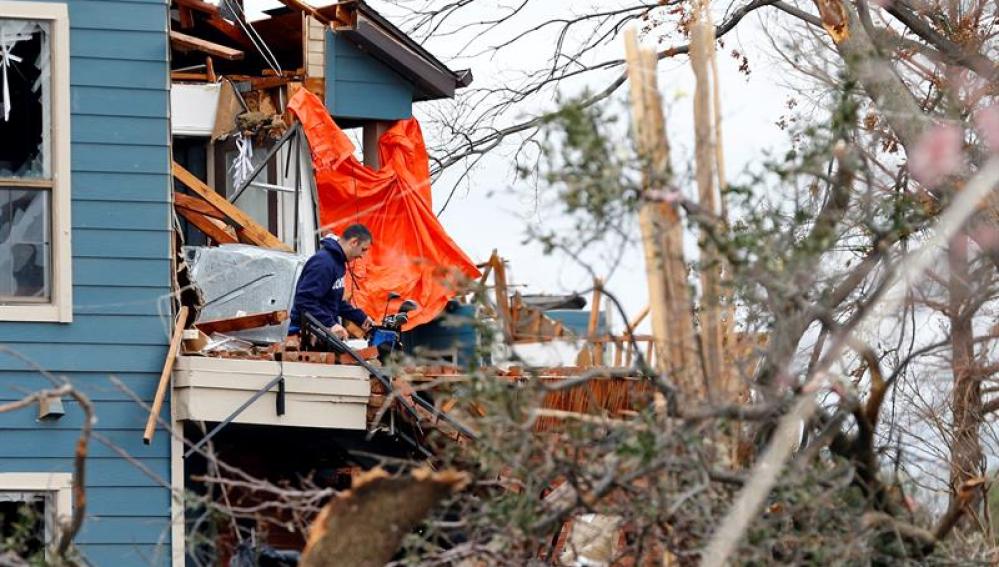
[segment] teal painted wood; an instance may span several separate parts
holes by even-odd
[[[57,372],[71,372],[75,370],[97,372],[141,372],[153,370],[157,366],[151,363],[158,359],[160,369],[167,351],[167,346],[96,344],[61,344],[55,345],[47,343],[16,344],[16,351],[20,356],[16,357],[6,350],[0,350],[0,370],[14,370],[21,371],[39,368]],[[28,364],[25,360],[30,361],[33,365]]]
[[[157,202],[165,204],[169,202],[169,192],[172,190],[169,179],[158,173],[150,174],[111,172],[86,172],[80,171],[74,173],[72,181],[74,198],[92,200],[142,202]]]
[[[160,515],[163,509],[169,508],[171,499],[170,493],[157,487],[92,487],[87,490],[88,504],[88,515],[101,516],[155,516]]]
[[[327,32],[325,65],[326,81],[326,105],[334,117],[375,120],[396,120],[412,117],[413,88],[410,83],[383,64],[363,52],[346,40],[332,32]]]
[[[164,87],[168,68],[166,62],[142,61],[72,57],[70,62],[71,72],[71,84],[75,86],[103,86],[120,87],[132,89],[160,89]]]
[[[166,317],[159,319],[151,316],[109,315],[78,315],[72,325],[53,326],[42,324],[27,324],[15,326],[10,325],[0,326],[0,341],[16,351],[22,343],[35,343],[45,341],[63,343],[130,345],[161,345],[167,340],[170,318]]]
[[[140,287],[144,286],[165,289],[168,293],[170,288],[164,288],[163,281],[169,282],[169,274],[170,264],[168,259],[157,260],[107,258],[92,258],[83,257],[74,259],[73,272],[74,284],[78,285]]]
[[[128,59],[140,61],[149,61],[162,62],[167,51],[168,40],[160,31],[131,31],[75,28],[71,32],[71,41],[74,56],[81,57],[112,59]]]
[[[104,372],[74,372],[68,376],[74,387],[95,402],[106,401],[132,401],[137,400],[152,401],[159,376],[158,373],[117,373],[113,377]],[[0,401],[5,402],[23,398],[26,395],[42,389],[51,387],[51,382],[37,373],[29,372],[2,372],[0,376]],[[120,387],[115,380],[121,383]]]
[[[84,86],[76,85],[71,90],[71,111],[75,114],[110,116],[163,118],[167,115],[164,110],[167,106],[169,98],[169,93],[165,88],[161,90],[152,90],[128,88],[114,88],[103,86]]]
[[[73,219],[73,228],[100,229],[122,229],[136,231],[154,231],[160,233],[160,239],[166,238],[166,230],[168,226],[164,217],[169,208],[166,203],[140,202],[129,202],[121,200],[110,205],[105,201],[91,201],[78,198],[74,200]],[[156,241],[151,247],[151,251],[155,251],[157,257],[163,257],[165,251],[162,246],[162,241]]]
[[[142,487],[160,490],[161,485],[156,479],[168,479],[170,471],[170,458],[144,458],[139,461],[143,468],[138,467],[135,463],[116,456],[112,457],[99,457],[92,455],[88,459],[85,466],[88,487]],[[37,457],[30,459],[19,459],[7,458],[0,462],[0,472],[38,472],[42,473],[61,472],[71,472],[73,468],[73,458],[55,458]]]
[[[65,414],[57,419],[37,420],[37,407],[34,406],[0,414],[0,430],[12,430],[37,429],[45,431],[64,430],[78,432],[85,421],[85,413],[77,401],[70,399],[64,399],[63,404]],[[97,419],[96,429],[101,430],[116,430],[133,429],[140,432],[145,424],[147,415],[135,411],[136,403],[131,401],[93,401],[95,415]]]
[[[123,287],[111,288],[104,286],[92,286],[76,285],[74,289],[74,313],[83,314],[156,315],[168,313],[170,293],[157,287]]]
[[[71,29],[96,29],[118,31],[145,31],[156,32],[164,35],[167,18],[166,3],[151,3],[104,1],[73,0],[68,3]],[[162,61],[166,62],[166,53],[164,52]],[[75,47],[71,45],[71,51],[75,52]]]
[[[168,250],[172,241],[172,233],[165,230],[127,230],[117,227],[111,229],[79,229],[75,232],[72,244],[73,254],[78,257],[100,257],[105,255],[108,241],[125,237],[124,241],[119,243],[115,249],[115,254],[120,258],[151,259],[158,259],[164,257],[164,250]],[[158,213],[163,213],[161,208]]]
[[[170,522],[169,517],[162,517],[137,516],[133,517],[92,517],[87,519],[75,541],[80,544],[154,544],[169,542]]]
[[[54,458],[71,459],[79,436],[79,432],[69,430],[15,429],[0,429],[4,442],[0,444],[0,459],[5,467],[8,460]],[[139,428],[124,430],[100,430],[101,435],[107,437],[112,444],[140,462],[148,458],[169,458],[169,436],[159,429],[151,445],[147,446],[142,443],[143,423]],[[89,445],[88,458],[122,458],[121,453],[94,439]],[[169,464],[164,479],[169,483]]]
[[[57,374],[66,376],[95,402],[98,420],[96,430],[111,446],[94,437],[90,443],[87,462],[88,516],[77,543],[93,565],[168,565],[170,554],[170,438],[161,428],[149,447],[141,439],[147,412],[132,396],[151,401],[165,356],[171,317],[164,299],[170,295],[171,212],[170,141],[169,132],[168,1],[164,0],[68,0],[70,19],[70,128],[55,134],[71,136],[74,321],[68,324],[0,322],[0,345]],[[0,472],[70,472],[83,414],[76,401],[65,400],[66,414],[58,421],[39,423],[35,407],[0,416]],[[28,364],[7,352],[0,352],[0,400],[12,400],[51,385]],[[124,392],[108,378],[117,374],[129,392]],[[170,416],[168,403],[161,416]]]
[[[85,546],[83,555],[90,565],[101,567],[106,566],[123,566],[164,567],[170,564],[170,555],[169,550],[165,545],[152,545],[114,544],[108,545],[90,544]]]
[[[576,336],[583,337],[587,335],[590,313],[588,310],[575,310],[564,309],[560,310],[549,310],[545,312],[547,316],[557,321],[561,321],[567,329],[573,332]],[[605,314],[601,312],[598,319],[598,327],[597,334],[600,335],[606,334],[606,323]]]
[[[169,121],[165,118],[147,118],[115,116],[77,115],[72,118],[72,141],[76,143],[117,144],[160,146],[167,146],[169,142]]]
[[[71,149],[71,158],[73,170],[78,171],[107,172],[112,173],[124,172],[145,173],[161,173],[163,163],[168,161],[169,154],[168,147],[125,145],[73,143]]]

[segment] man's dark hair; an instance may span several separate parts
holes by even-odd
[[[363,242],[370,242],[373,240],[370,230],[362,224],[357,223],[349,226],[342,232],[342,240],[348,240],[356,238]]]

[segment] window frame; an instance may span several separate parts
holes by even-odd
[[[14,0],[0,0],[0,19],[26,19],[48,21],[50,27],[51,103],[50,114],[51,180],[30,178],[0,178],[0,185],[13,188],[45,188],[49,190],[50,218],[50,299],[46,302],[0,303],[0,321],[72,322],[71,193],[70,128],[70,87],[69,18],[67,4],[60,3]]]
[[[50,544],[58,539],[60,527],[71,519],[72,513],[72,497],[73,475],[69,473],[47,473],[28,472],[24,473],[0,473],[0,492],[10,492],[43,493],[50,497],[46,499],[46,506],[50,501],[54,510],[45,509],[46,519],[46,529],[45,540],[47,556]],[[54,520],[50,527],[48,517]]]

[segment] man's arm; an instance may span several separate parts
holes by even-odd
[[[339,314],[344,319],[353,322],[359,326],[364,327],[366,322],[369,318],[367,314],[361,309],[352,305],[344,299],[341,299],[339,307]]]

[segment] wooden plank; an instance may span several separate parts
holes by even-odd
[[[648,284],[657,370],[672,372],[675,382],[684,393],[698,398],[703,392],[703,379],[691,312],[690,294],[687,283],[683,249],[683,230],[676,207],[656,199],[644,199],[639,211],[639,217]],[[639,155],[649,163],[643,182],[643,190],[649,192],[665,190],[671,178],[670,157],[661,98],[656,79],[657,56],[653,50],[639,47],[637,32],[631,28],[625,32],[625,51],[630,88],[631,112]]]
[[[590,338],[594,338],[599,329],[599,318],[601,307],[603,281],[599,278],[595,278],[591,303],[591,309],[588,324],[587,333]],[[604,342],[596,340],[593,344],[592,360],[594,364],[601,365],[604,363]]]
[[[220,227],[215,224],[212,220],[204,215],[186,208],[178,206],[175,210],[178,214],[189,222],[218,244],[229,243],[236,244],[238,240]]]
[[[187,209],[202,215],[226,221],[227,217],[217,209],[210,204],[203,200],[189,196],[175,191],[174,196],[174,201],[175,207]]]
[[[493,255],[489,258],[493,266],[497,313],[503,326],[504,336],[509,343],[514,339],[514,330],[512,324],[512,318],[507,285],[505,266],[503,261],[494,249]]]
[[[178,81],[203,82],[208,82],[208,75],[204,73],[187,72],[173,71],[171,74],[171,81]]]
[[[633,320],[628,323],[630,330],[634,331],[650,313],[650,306],[646,305],[643,309]]]
[[[288,318],[288,310],[279,310],[277,311],[267,312],[251,314],[237,317],[196,323],[195,327],[209,336],[213,333],[226,333],[241,330],[257,328],[267,326],[278,325]]]
[[[146,425],[143,437],[144,444],[150,445],[155,431],[157,419],[161,410],[167,388],[181,341],[188,314],[188,306],[181,306],[177,315],[167,355],[154,399]]]
[[[325,15],[321,13],[315,8],[299,0],[280,0],[282,4],[290,8],[306,14],[314,18],[323,25],[328,25],[331,20]]]
[[[293,251],[290,247],[257,223],[255,220],[210,188],[193,174],[175,162],[173,162],[172,170],[175,178],[229,217],[237,227],[245,230],[248,238],[256,245],[289,252]]]

